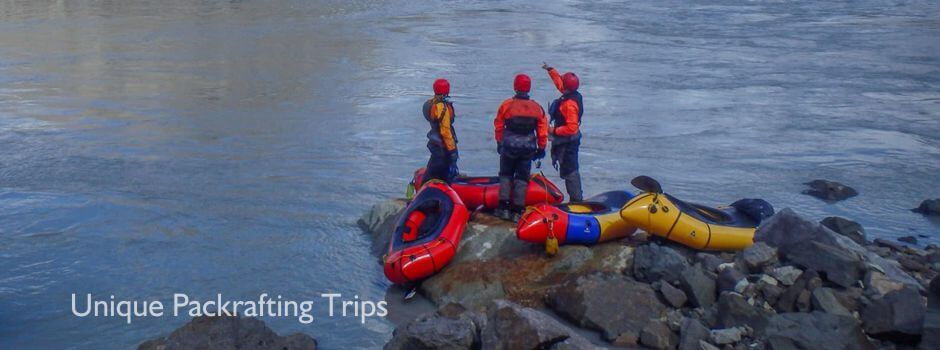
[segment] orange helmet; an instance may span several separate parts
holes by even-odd
[[[571,72],[567,72],[562,76],[562,80],[564,89],[570,91],[574,91],[578,90],[579,86],[579,79],[576,74]]]
[[[435,94],[440,95],[448,95],[450,90],[450,86],[449,82],[445,79],[437,79],[433,84],[433,89]]]
[[[528,93],[531,88],[531,80],[529,76],[525,74],[519,74],[515,76],[513,85],[515,91]]]

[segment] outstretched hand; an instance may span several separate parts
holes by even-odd
[[[543,61],[543,65],[541,67],[542,69],[546,70],[550,70],[553,68],[547,64],[547,63]]]

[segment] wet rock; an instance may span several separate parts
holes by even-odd
[[[717,305],[716,325],[723,328],[742,327],[751,327],[758,334],[762,333],[769,319],[773,314],[773,312],[750,304],[744,297],[736,293],[725,292],[720,295]]]
[[[633,269],[635,278],[640,281],[649,283],[658,280],[663,280],[669,282],[677,282],[682,271],[690,265],[688,259],[682,254],[671,247],[654,243],[650,243],[636,248],[634,255]]]
[[[406,207],[408,203],[402,199],[394,199],[380,202],[376,204],[357,221],[358,224],[364,231],[372,236],[372,252],[375,256],[380,257],[385,254],[399,217]]]
[[[918,291],[912,287],[906,286],[899,290],[893,291],[883,296],[877,296],[872,298],[870,303],[862,308],[861,313],[863,327],[866,333],[900,341],[911,341],[921,335],[926,309]]]
[[[462,307],[455,307],[456,304],[448,304],[437,311],[420,315],[405,325],[396,328],[390,341],[385,345],[384,349],[389,350],[424,349],[470,349],[479,344],[479,325],[473,319]]]
[[[317,341],[305,334],[297,333],[287,336],[280,336],[266,326],[264,322],[255,318],[231,317],[220,316],[216,317],[201,316],[194,318],[186,324],[172,332],[169,336],[143,342],[137,349],[142,350],[204,349],[209,350],[237,349],[260,350],[264,349],[291,350],[298,349],[313,350],[317,348]]]
[[[675,348],[678,342],[678,338],[675,333],[674,334],[665,323],[661,321],[653,321],[648,324],[641,330],[640,343],[645,346],[655,349],[671,349]]]
[[[875,350],[874,346],[870,343],[853,318],[818,312],[810,313],[786,313],[774,315],[769,321],[762,339],[766,342],[769,349],[798,349],[815,350],[844,349]]]
[[[806,241],[813,241],[832,246],[842,251],[854,253],[862,257],[867,266],[872,266],[885,273],[887,278],[901,283],[923,288],[918,281],[901,269],[897,264],[874,253],[848,238],[838,234],[818,223],[804,219],[787,207],[762,223],[755,234],[755,241],[763,241],[777,248],[779,254],[788,257],[790,252],[795,250]]]
[[[819,242],[811,241],[800,245],[786,255],[787,259],[791,262],[806,269],[813,269],[820,273],[824,279],[832,282],[843,287],[848,287],[854,285],[857,281],[861,279],[863,269],[861,257],[853,252],[839,248],[833,245],[824,244]]]
[[[696,307],[709,307],[714,303],[716,296],[716,284],[715,279],[716,277],[707,272],[698,264],[685,269],[680,276],[679,280],[681,288],[688,297],[691,304]]]
[[[626,276],[594,274],[568,280],[548,293],[547,304],[560,315],[583,327],[601,331],[605,339],[612,340],[624,333],[639,335],[643,328],[652,319],[660,319],[668,309],[658,299],[655,292],[649,285],[638,282]]]
[[[858,192],[853,188],[838,182],[818,179],[805,183],[810,189],[803,191],[803,193],[828,201],[839,201],[859,195]]]
[[[740,281],[745,280],[746,275],[734,268],[727,268],[721,270],[718,275],[717,280],[717,285],[718,293],[729,291],[735,291],[735,286],[737,286]]]
[[[891,249],[892,251],[899,252],[904,252],[906,248],[900,243],[885,239],[881,238],[877,238],[872,242],[879,246]]]
[[[703,325],[699,320],[689,317],[687,317],[682,320],[680,327],[680,333],[678,349],[681,350],[699,350],[699,341],[708,339],[710,333],[708,328]]]
[[[926,215],[940,215],[940,199],[928,199],[930,200],[925,200],[921,202],[921,203],[917,208],[911,209],[911,211],[919,213]]]
[[[673,286],[669,283],[661,283],[660,291],[666,301],[671,305],[676,308],[680,308],[685,304],[688,299],[685,293],[681,290]]]
[[[836,216],[824,218],[821,222],[822,225],[837,233],[847,237],[859,244],[864,245],[867,243],[866,234],[863,227],[858,223],[849,219],[841,217],[834,217]]]
[[[720,345],[732,344],[741,341],[742,337],[746,335],[747,332],[745,328],[741,327],[733,327],[729,328],[712,330],[711,329],[709,338],[713,344]]]
[[[917,244],[918,242],[917,238],[913,236],[902,236],[897,239],[898,241],[910,244]]]
[[[796,280],[803,272],[802,270],[793,266],[787,266],[777,267],[771,272],[771,276],[772,276],[786,286],[792,285]]]
[[[811,294],[811,298],[813,309],[822,311],[827,313],[845,316],[852,317],[852,314],[838,299],[831,288],[816,288]]]
[[[505,300],[495,300],[488,308],[486,326],[481,333],[482,343],[482,348],[487,349],[555,349],[564,348],[581,349],[594,348],[589,341],[554,319],[534,309],[523,307]]]
[[[758,273],[766,266],[774,263],[777,259],[777,249],[764,242],[755,242],[755,243],[741,252],[736,258],[739,264],[745,268],[749,273]]]
[[[922,329],[923,336],[918,349],[940,349],[940,277],[935,277],[929,285],[928,301]]]

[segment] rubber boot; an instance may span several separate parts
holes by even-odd
[[[579,202],[583,201],[583,197],[581,183],[581,179],[579,171],[574,171],[564,178],[565,182],[566,190],[569,196],[569,202]]]
[[[528,184],[528,180],[518,180],[518,179],[514,181],[514,185],[512,191],[512,204],[511,208],[512,212],[512,218],[514,222],[518,222],[519,219],[523,213],[525,206],[526,196]]]
[[[512,187],[512,179],[509,177],[499,177],[499,204],[494,212],[494,216],[506,220],[511,219],[510,206],[510,202]]]

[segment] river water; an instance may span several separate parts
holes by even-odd
[[[426,162],[425,123],[419,111],[435,77],[451,79],[463,172],[482,175],[496,173],[497,161],[490,123],[501,100],[511,95],[512,75],[523,71],[534,76],[533,98],[544,104],[557,95],[540,66],[543,60],[580,74],[586,106],[582,166],[586,194],[627,187],[632,176],[653,175],[675,196],[708,204],[728,203],[742,197],[761,197],[816,219],[831,215],[847,216],[864,224],[871,238],[923,234],[922,243],[939,242],[940,223],[907,211],[924,199],[940,196],[940,4],[935,1],[663,1],[530,3],[475,1],[456,3],[393,1],[0,1],[0,348],[127,348],[186,323],[187,317],[141,318],[129,325],[116,318],[77,318],[70,313],[70,293],[134,300],[168,300],[176,292],[198,298],[251,299],[264,292],[294,299],[315,298],[325,291],[379,301],[389,287],[355,220],[373,203],[402,193],[413,170]],[[389,320],[321,317],[308,326],[286,317],[265,319],[278,332],[306,331],[327,348],[375,348],[387,341],[394,326]],[[802,194],[802,183],[818,177],[856,186],[861,195],[832,205]]]

